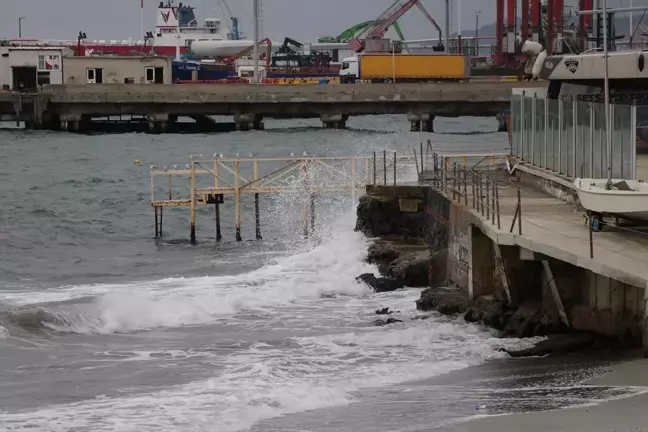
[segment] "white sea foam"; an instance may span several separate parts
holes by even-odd
[[[167,279],[154,282],[134,283],[123,285],[88,285],[62,289],[58,293],[32,294],[32,301],[51,300],[58,295],[57,300],[91,296],[97,296],[92,302],[69,305],[49,305],[44,308],[52,318],[45,320],[43,324],[55,330],[83,333],[117,333],[144,330],[160,327],[175,327],[189,325],[206,324],[241,311],[256,311],[271,310],[328,295],[360,295],[368,292],[367,287],[356,282],[354,277],[365,271],[371,271],[373,267],[363,262],[366,242],[362,235],[352,231],[353,217],[349,215],[341,221],[343,227],[315,247],[275,261],[252,272],[233,276]],[[7,301],[6,294],[1,301]]]
[[[428,377],[482,363],[486,360],[506,356],[494,348],[501,345],[529,345],[532,341],[500,340],[477,326],[433,318],[390,328],[368,328],[342,334],[290,338],[290,346],[274,346],[259,342],[249,349],[222,359],[220,372],[212,378],[145,394],[112,398],[100,398],[73,404],[59,405],[24,413],[0,414],[0,422],[11,427],[29,423],[35,430],[62,431],[74,428],[102,431],[176,431],[180,429],[229,432],[243,430],[262,420],[291,413],[349,404],[355,400],[355,392],[360,389],[383,386]],[[413,291],[407,295],[413,301]]]

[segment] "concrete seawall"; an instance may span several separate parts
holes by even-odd
[[[537,184],[525,186],[523,194],[523,229],[520,235],[517,225],[511,233],[513,218],[510,209],[516,198],[504,190],[499,200],[500,214],[499,229],[492,213],[488,217],[472,205],[472,197],[455,198],[432,186],[369,187],[361,202],[365,209],[359,216],[358,227],[369,235],[376,235],[373,226],[398,226],[403,223],[403,216],[395,213],[381,216],[391,218],[391,222],[377,222],[366,216],[374,201],[401,203],[405,200],[418,200],[418,206],[409,205],[408,219],[424,218],[423,240],[431,251],[430,272],[431,287],[423,293],[417,305],[421,310],[433,309],[447,313],[461,313],[469,321],[483,322],[500,330],[503,336],[525,337],[539,335],[591,333],[635,346],[641,345],[645,331],[645,299],[647,276],[645,267],[638,264],[642,259],[621,233],[611,233],[605,238],[597,239],[593,259],[588,254],[587,242],[577,241],[579,235],[587,236],[587,225],[575,230],[579,216],[575,214],[570,204],[548,195]],[[411,208],[417,208],[416,215],[411,214]],[[579,339],[575,345],[585,343]]]

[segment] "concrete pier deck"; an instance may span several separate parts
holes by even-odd
[[[593,259],[590,254],[589,228],[584,214],[576,209],[575,205],[550,195],[524,182],[500,182],[500,229],[474,208],[469,208],[473,223],[479,226],[485,234],[500,245],[517,245],[535,253],[539,253],[627,284],[642,287],[648,287],[648,230],[642,234],[638,231],[609,226],[601,232],[593,232]],[[519,234],[517,220],[512,233],[510,231],[517,204],[517,187],[521,188],[522,234]],[[504,176],[500,176],[505,181],[509,180]]]
[[[218,85],[192,84],[181,85],[147,84],[113,84],[47,85],[39,95],[43,112],[37,115],[45,119],[46,128],[62,122],[72,124],[71,130],[83,130],[92,118],[129,115],[146,116],[153,127],[164,133],[179,116],[202,117],[221,115],[233,116],[240,129],[260,129],[263,117],[296,118],[320,118],[326,127],[343,128],[349,116],[377,114],[407,114],[414,130],[432,131],[434,116],[495,116],[510,106],[510,95],[517,82],[413,84],[340,84],[312,85],[264,85],[228,84]],[[0,115],[14,115],[15,96],[0,98]],[[542,87],[545,83],[531,83],[530,86]]]

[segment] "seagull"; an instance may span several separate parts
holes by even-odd
[[[178,169],[179,167],[179,165],[175,164],[173,166],[174,169]]]
[[[305,150],[303,153],[303,156],[308,156],[307,152]]]
[[[218,158],[219,156],[219,154],[218,153],[214,153],[213,156],[214,158]]]
[[[237,158],[240,158],[240,153],[237,152],[236,155]]]
[[[195,155],[190,155],[190,159],[195,159],[198,157]]]
[[[224,156],[221,152],[218,157],[220,158],[224,158]]]
[[[190,164],[186,164],[185,167],[187,169],[191,169],[191,165]]]
[[[253,158],[257,155],[256,154],[250,153],[247,155],[251,158]]]
[[[150,169],[154,169],[157,167],[154,165],[150,165]]]
[[[163,167],[166,172],[168,170],[168,166],[164,165],[166,166]]]
[[[291,151],[290,156],[294,157],[295,155],[293,151],[292,153]]]

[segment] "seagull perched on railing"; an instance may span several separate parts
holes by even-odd
[[[164,165],[166,166],[163,167],[166,172],[168,170],[168,166]]]
[[[303,156],[308,156],[307,152],[305,150],[303,153]]]
[[[296,156],[295,155],[294,152],[291,152],[290,155],[292,157]]]
[[[252,154],[254,153],[249,153],[248,155],[250,158],[254,158],[256,155],[256,153]]]
[[[175,164],[173,166],[174,169],[178,169],[179,167],[179,165]]]
[[[186,164],[185,167],[187,169],[191,169],[191,165],[190,164]]]
[[[237,152],[236,155],[237,158],[240,158],[240,153]]]
[[[158,168],[154,165],[150,165],[150,169],[153,169],[151,170]]]
[[[219,158],[219,154],[218,153],[214,153],[213,156],[215,158]]]

